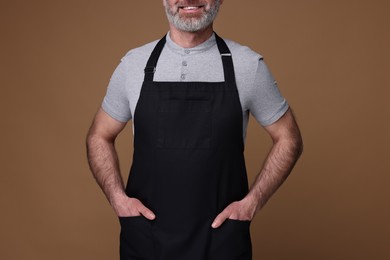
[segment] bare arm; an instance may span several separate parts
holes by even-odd
[[[216,218],[212,226],[215,228],[219,226],[228,218],[242,220],[252,220],[254,216],[266,203],[272,195],[281,185],[290,173],[303,150],[303,145],[300,132],[291,110],[288,110],[285,115],[280,118],[277,122],[265,128],[273,140],[273,145],[266,159],[260,172],[257,176],[246,197],[240,201],[234,202],[224,209]]]
[[[106,196],[109,202],[118,216],[136,216],[141,214],[150,219],[155,218],[154,214],[141,203],[138,199],[130,198],[125,194],[123,181],[120,173],[118,157],[115,147],[115,140],[119,133],[122,131],[126,124],[113,119],[100,108],[95,116],[94,120],[87,136],[87,155],[90,168],[94,177]]]
[[[301,154],[303,149],[303,145],[300,132],[291,110],[290,110],[277,122],[269,126],[265,127],[266,130],[270,135],[273,141],[273,145],[271,150],[266,159],[262,169],[256,178],[247,196],[256,204],[256,211],[260,210],[265,205],[268,200],[284,181],[287,178]]]

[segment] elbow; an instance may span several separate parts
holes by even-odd
[[[100,144],[109,144],[114,143],[114,140],[112,139],[105,138],[105,137],[97,133],[91,131],[89,132],[88,133],[86,139],[86,144],[87,148],[89,147],[93,147]]]
[[[96,136],[95,136],[89,132],[88,133],[86,137],[85,143],[87,148],[88,148],[95,142],[96,138]]]
[[[99,140],[96,135],[92,134],[91,131],[89,131],[86,137],[85,144],[86,146],[87,156],[89,156],[90,152],[93,148],[99,141]]]
[[[92,128],[90,128],[86,136],[85,142],[87,147],[87,148],[91,146],[94,142],[95,143],[98,138],[98,137],[95,132]]]
[[[302,154],[304,149],[303,141],[302,138],[301,138],[297,146],[297,152],[299,158]]]
[[[294,143],[294,148],[297,160],[302,154],[304,149],[304,147],[303,140],[301,134],[299,133],[296,137],[295,139],[294,137],[295,142]]]
[[[88,132],[86,137],[85,142],[87,150],[87,153],[90,149],[94,149],[101,144],[106,141],[97,131],[95,131],[91,128]]]
[[[98,131],[94,131],[94,129],[90,129],[87,134],[85,142],[87,150],[87,151],[91,149],[95,149],[98,147],[109,145],[114,145],[115,143],[115,137],[113,137],[105,135]]]

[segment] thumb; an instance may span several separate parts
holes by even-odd
[[[219,214],[217,216],[214,220],[211,226],[214,228],[217,228],[223,224],[225,220],[229,217],[229,214],[227,210],[226,209],[224,210]]]
[[[137,208],[140,213],[146,218],[150,220],[156,219],[154,218],[156,217],[154,213],[140,202]]]

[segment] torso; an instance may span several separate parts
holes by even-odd
[[[121,260],[135,259],[154,260],[212,260],[216,259],[233,260],[250,260],[252,252],[249,230],[250,221],[226,220],[224,224],[216,230],[211,227],[212,220],[229,204],[242,199],[248,191],[248,184],[244,156],[244,145],[242,137],[242,109],[235,80],[233,65],[229,51],[222,39],[218,38],[218,44],[221,51],[218,59],[223,59],[224,79],[219,82],[161,82],[153,81],[154,62],[149,62],[137,105],[134,114],[134,157],[126,189],[127,196],[137,198],[156,214],[156,220],[150,221],[143,217],[121,217]],[[149,61],[158,59],[163,40],[153,52]]]

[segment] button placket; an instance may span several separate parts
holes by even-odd
[[[188,55],[189,53],[190,55],[190,50],[186,49],[185,51],[184,49],[184,55],[182,55],[181,70],[180,80],[183,81],[185,81],[187,77],[188,71],[188,63],[186,59],[187,59]]]

